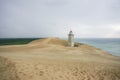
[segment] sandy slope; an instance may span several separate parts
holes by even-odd
[[[24,45],[3,46],[0,46],[0,80],[120,80],[120,57],[114,56],[106,52],[94,47],[84,44],[76,43],[77,47],[72,48],[67,46],[67,41],[59,39],[60,38],[46,38],[48,39],[43,39],[32,41],[31,43]]]

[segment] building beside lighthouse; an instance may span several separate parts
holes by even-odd
[[[74,35],[72,31],[70,31],[68,35],[68,46],[73,47],[74,47]]]

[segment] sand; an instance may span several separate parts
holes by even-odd
[[[120,57],[111,55],[109,53],[98,48],[96,48],[92,46],[80,43],[75,43],[76,47],[68,47],[67,45],[67,41],[57,38],[47,38],[45,39],[34,40],[28,44],[22,45],[14,45],[4,46],[0,46],[0,80],[120,80]]]

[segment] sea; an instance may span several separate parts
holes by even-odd
[[[91,45],[95,47],[99,48],[112,54],[113,55],[120,56],[120,38],[76,38],[75,41],[77,42],[86,44]]]

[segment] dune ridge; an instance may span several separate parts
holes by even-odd
[[[41,39],[35,40],[29,43],[30,44],[34,45],[35,44],[52,44],[56,45],[67,46],[67,41],[63,40],[59,38],[44,38],[46,39]]]
[[[57,38],[44,38],[46,39],[41,39],[35,40],[25,45],[17,45],[11,46],[13,45],[5,46],[0,46],[0,80],[120,80],[120,57],[111,55],[111,54],[98,48],[96,48],[92,46],[80,43],[75,42],[76,47],[71,47],[67,46],[67,41]]]

